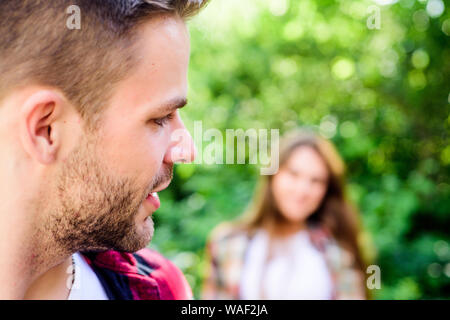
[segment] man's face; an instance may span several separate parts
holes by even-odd
[[[145,247],[153,236],[153,223],[150,215],[157,209],[159,200],[155,196],[148,197],[149,193],[166,188],[171,179],[173,163],[177,161],[193,161],[194,153],[191,137],[185,132],[188,138],[176,141],[171,138],[176,129],[178,133],[186,130],[176,108],[184,105],[187,91],[187,73],[189,57],[189,37],[184,21],[174,17],[160,17],[141,26],[136,56],[139,62],[132,74],[119,84],[103,114],[98,129],[93,133],[86,133],[77,147],[65,161],[58,173],[58,203],[45,223],[58,243],[71,250],[101,250],[112,249],[133,252]]]

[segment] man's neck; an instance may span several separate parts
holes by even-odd
[[[72,264],[72,258],[68,257],[67,259],[49,270],[39,277],[27,290],[23,298],[29,300],[64,300],[68,298],[72,284],[72,272],[73,268],[71,268]]]
[[[71,265],[71,253],[58,249],[58,246],[35,224],[31,221],[23,221],[26,219],[21,219],[19,214],[5,214],[4,210],[0,216],[0,299],[49,299],[52,297],[56,299],[66,299],[69,290],[66,286],[67,279],[70,275],[66,273],[67,268]]]
[[[0,299],[21,299],[29,297],[31,293],[39,293],[43,291],[39,288],[45,288],[50,292],[60,292],[61,282],[65,288],[67,276],[65,272],[67,261],[72,252],[55,243],[54,236],[49,231],[44,222],[51,206],[52,200],[50,191],[43,194],[36,189],[43,184],[49,187],[49,182],[45,182],[46,174],[38,172],[39,176],[31,176],[25,162],[15,157],[0,157],[0,285]],[[36,180],[40,181],[38,185],[32,182]],[[30,296],[37,299],[39,295]]]

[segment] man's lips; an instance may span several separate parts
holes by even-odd
[[[157,192],[152,192],[154,193],[151,193],[147,196],[146,201],[148,201],[155,209],[155,210],[159,209],[160,205],[160,201]]]
[[[164,184],[158,188],[157,188],[147,195],[146,201],[150,203],[154,208],[154,210],[155,210],[159,209],[160,205],[160,200],[157,192],[161,191],[167,188],[171,182],[170,180]]]

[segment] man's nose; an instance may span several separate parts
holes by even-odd
[[[163,160],[167,163],[190,163],[194,161],[197,153],[192,136],[183,124],[181,127],[173,131],[170,138],[170,146]]]

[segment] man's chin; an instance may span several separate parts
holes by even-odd
[[[153,220],[149,217],[143,221],[139,222],[126,238],[124,238],[112,248],[106,250],[113,250],[123,252],[133,253],[147,247],[151,241],[153,236],[154,231],[154,227]]]
[[[154,224],[153,220],[149,215],[144,221],[145,238],[146,239],[145,241],[146,243],[144,247],[146,247],[150,242],[153,237],[154,231]]]
[[[151,241],[153,237],[154,231],[154,223],[151,217],[149,216],[138,226],[134,236],[135,236],[135,244],[133,252],[137,251],[144,248],[148,246],[148,245]]]

